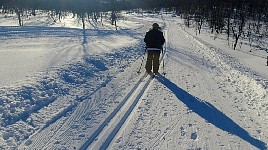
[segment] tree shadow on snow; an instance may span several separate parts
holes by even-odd
[[[160,75],[156,77],[157,80],[168,88],[175,94],[177,98],[181,101],[190,109],[201,117],[203,118],[220,129],[235,135],[246,141],[252,145],[259,149],[267,149],[266,144],[263,142],[253,137],[245,130],[236,123],[230,118],[216,108],[211,104],[207,102],[203,101],[184,90],[179,87],[175,84],[163,76],[161,75]]]

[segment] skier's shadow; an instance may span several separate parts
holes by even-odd
[[[190,109],[201,117],[203,118],[220,129],[235,135],[246,141],[252,145],[259,149],[267,149],[265,143],[253,137],[245,130],[236,123],[230,118],[216,108],[211,104],[207,102],[203,101],[196,97],[190,94],[186,91],[182,89],[163,76],[161,75],[160,75],[156,77],[157,80],[168,88],[175,94],[177,98],[181,101]]]

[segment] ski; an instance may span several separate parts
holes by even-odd
[[[141,76],[140,81],[143,81],[149,74],[150,78],[154,79],[156,76],[160,74],[161,73],[157,73],[149,72],[150,73],[146,72]]]
[[[146,72],[140,77],[140,81],[144,81],[144,80],[149,74],[150,73]]]
[[[159,75],[161,74],[159,73],[152,73],[151,71],[150,75],[153,79],[154,78]]]

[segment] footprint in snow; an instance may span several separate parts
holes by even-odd
[[[179,128],[181,129],[181,136],[185,136],[186,132],[185,132],[183,127]]]
[[[196,140],[198,136],[197,137],[197,132],[196,134],[195,132],[191,134],[191,138],[192,140]]]

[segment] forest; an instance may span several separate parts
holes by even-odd
[[[198,34],[204,26],[208,26],[212,34],[227,33],[227,41],[232,36],[235,40],[234,49],[237,47],[238,41],[241,37],[246,38],[250,41],[256,40],[261,41],[261,39],[268,36],[268,0],[186,0],[22,0],[0,0],[0,13],[15,13],[17,17],[19,26],[23,26],[23,18],[31,15],[36,16],[36,11],[40,10],[48,12],[50,15],[59,20],[63,17],[65,13],[72,13],[76,16],[81,19],[84,28],[87,21],[101,19],[105,16],[111,20],[111,24],[116,26],[116,21],[119,17],[122,11],[132,11],[140,13],[150,12],[157,13],[161,11],[171,12],[183,18],[186,26],[189,27],[194,25]],[[265,47],[267,52],[267,43],[259,43]]]

